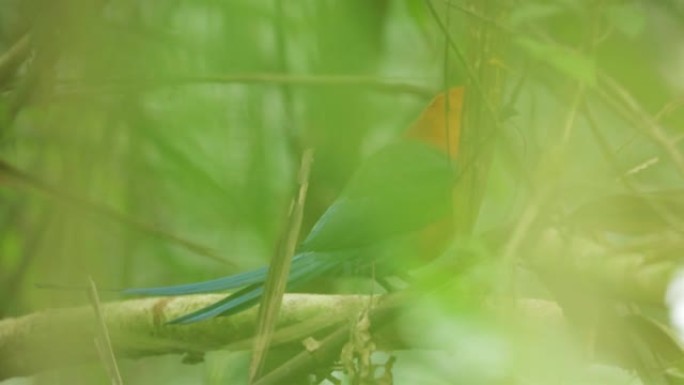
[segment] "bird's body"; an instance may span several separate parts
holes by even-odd
[[[287,288],[292,289],[314,278],[372,266],[377,276],[391,275],[406,268],[402,261],[409,260],[411,256],[421,255],[425,242],[424,230],[436,223],[447,223],[451,213],[452,191],[456,176],[450,150],[446,153],[436,145],[434,126],[431,131],[417,130],[430,137],[422,138],[413,135],[388,145],[367,159],[352,177],[340,195],[318,220],[293,257]],[[173,321],[177,323],[194,322],[220,315],[234,314],[257,303],[262,295],[268,270],[264,267],[259,269],[209,281],[183,285],[155,288],[128,289],[125,294],[158,295],[179,295],[239,289],[219,302]],[[459,100],[458,110],[452,113],[460,115],[461,89],[456,89]],[[440,112],[445,116],[443,106]]]

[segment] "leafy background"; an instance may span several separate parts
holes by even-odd
[[[32,177],[31,181],[0,174],[0,314],[7,318],[42,309],[86,303],[81,292],[37,289],[43,283],[81,285],[91,275],[101,289],[191,282],[267,264],[282,228],[302,148],[316,149],[304,222],[304,234],[331,201],[361,160],[408,127],[433,95],[451,85],[466,84],[469,90],[464,147],[466,182],[464,205],[471,213],[447,258],[473,254],[478,262],[400,319],[408,339],[438,343],[444,350],[401,352],[394,372],[396,383],[672,383],[682,356],[662,353],[653,340],[673,336],[655,331],[669,329],[663,294],[680,261],[684,163],[681,153],[681,71],[684,6],[677,1],[417,1],[409,0],[265,2],[235,1],[82,1],[2,0],[0,4],[0,52],[6,52],[28,33],[32,44],[23,64],[9,76],[0,76],[0,157]],[[247,354],[217,351],[197,366],[180,365],[176,356],[121,361],[126,384],[223,383],[245,379]],[[560,304],[573,327],[570,333],[558,333],[545,325],[528,328],[478,306],[489,295],[515,300],[532,298]],[[103,368],[94,364],[9,383],[107,383]],[[595,358],[605,329],[618,330],[618,351],[636,351],[642,359],[606,360]],[[631,327],[626,316],[649,320],[646,327]]]

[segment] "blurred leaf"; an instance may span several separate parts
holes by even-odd
[[[659,357],[663,359],[667,365],[676,365],[680,362],[684,352],[671,328],[655,319],[641,314],[635,314],[625,318],[628,324],[642,339],[646,341],[653,351],[657,353]]]
[[[579,230],[586,231],[602,231],[623,234],[643,234],[660,232],[672,229],[672,224],[684,221],[684,190],[668,190],[648,193],[640,196],[632,194],[619,194],[607,196],[593,200],[581,206],[568,216],[568,221]]]
[[[645,16],[643,11],[636,2],[635,2],[610,6],[607,12],[607,17],[610,23],[620,32],[629,37],[634,37],[640,34],[644,31],[646,23]]]
[[[560,72],[565,74],[576,80],[586,83],[592,86],[596,85],[596,70],[594,61],[590,58],[579,52],[559,45],[546,43],[528,38],[518,38],[515,42],[530,55],[537,60],[544,62],[553,67]]]
[[[161,227],[141,221],[134,217],[96,201],[91,200],[66,192],[46,183],[39,179],[27,174],[4,161],[0,159],[0,185],[6,185],[20,189],[33,190],[47,198],[52,199],[62,204],[69,205],[85,212],[98,215],[108,219],[131,227],[148,235],[156,237],[182,247],[199,255],[207,257],[221,263],[228,264],[232,263],[210,248],[167,231]]]
[[[509,17],[509,25],[512,27],[517,27],[527,23],[537,22],[541,19],[547,18],[558,14],[562,12],[563,8],[561,4],[548,2],[544,3],[531,3],[527,2],[521,4],[513,9]]]
[[[405,0],[404,3],[407,8],[409,15],[417,25],[424,29],[427,24],[428,18],[429,15],[423,1],[419,1],[413,0]]]

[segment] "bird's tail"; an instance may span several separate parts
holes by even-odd
[[[263,294],[268,269],[264,267],[259,269],[213,280],[189,284],[162,287],[125,289],[122,293],[128,295],[170,296],[213,292],[225,290],[240,289],[221,300],[201,309],[170,321],[171,324],[183,324],[196,322],[221,315],[225,316],[237,313],[257,304]],[[287,287],[291,289],[327,272],[336,268],[338,263],[328,258],[319,258],[316,253],[305,253],[294,256]]]

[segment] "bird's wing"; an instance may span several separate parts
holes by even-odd
[[[367,247],[379,242],[419,230],[451,213],[451,193],[455,175],[451,162],[442,152],[420,143],[405,141],[387,147],[371,158],[358,170],[343,193],[321,217],[300,247],[300,251],[324,252]]]
[[[463,89],[451,89],[448,98],[440,95],[435,99],[409,132],[412,141],[408,139],[386,147],[370,158],[356,173],[338,200],[324,213],[300,247],[297,255],[293,258],[291,271],[288,281],[288,289],[344,265],[348,261],[359,260],[363,250],[374,250],[414,232],[451,214],[451,192],[456,176],[450,156],[455,156],[458,144],[458,127]],[[184,285],[154,288],[128,289],[125,294],[158,295],[175,295],[210,292],[240,288],[242,289],[209,306],[176,319],[171,323],[192,323],[216,316],[233,314],[256,304],[263,293],[263,283],[267,274],[267,267],[214,280]],[[449,120],[454,120],[456,124],[442,124],[442,111],[447,111]],[[453,108],[446,108],[446,99]]]

